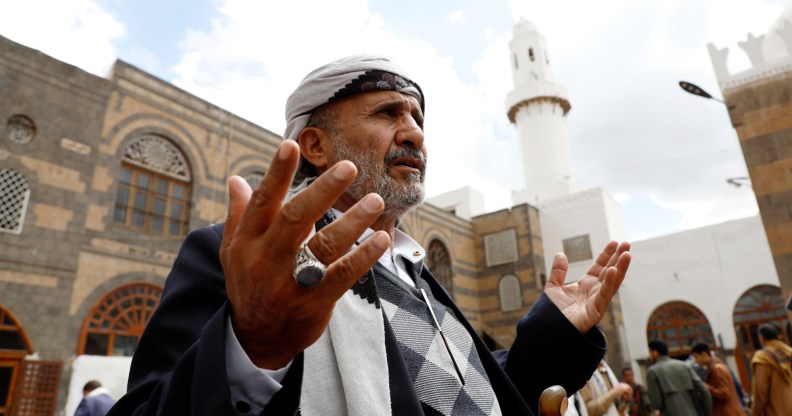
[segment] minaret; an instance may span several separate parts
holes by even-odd
[[[507,114],[511,122],[516,124],[521,150],[525,186],[524,190],[512,193],[514,204],[527,203],[534,205],[542,201],[575,193],[565,121],[565,116],[571,108],[565,87],[553,82],[552,72],[544,38],[533,23],[521,19],[514,27],[512,40],[509,42],[514,88],[506,97]]]

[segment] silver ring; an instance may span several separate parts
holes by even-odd
[[[297,253],[295,258],[293,275],[295,282],[304,287],[311,287],[320,283],[323,278],[326,266],[315,257],[306,243],[302,247]]]

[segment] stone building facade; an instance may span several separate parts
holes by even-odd
[[[156,303],[183,237],[191,230],[224,220],[227,206],[226,179],[236,173],[255,185],[265,173],[281,137],[119,60],[114,64],[107,78],[98,77],[0,36],[0,117],[6,128],[0,139],[0,387],[0,414],[15,414],[35,408],[50,413],[63,408],[73,360],[80,354],[130,356]],[[514,339],[516,321],[525,314],[538,297],[546,276],[537,208],[525,204],[469,219],[427,204],[407,214],[400,226],[427,250],[427,263],[491,347],[508,347]]]
[[[778,275],[784,299],[792,295],[792,214],[789,208],[792,204],[792,87],[792,7],[787,7],[766,33],[759,36],[749,35],[739,45],[750,61],[750,68],[733,73],[727,67],[728,48],[719,48],[712,44],[708,45],[711,58],[724,100],[728,107],[730,118],[738,136]]]

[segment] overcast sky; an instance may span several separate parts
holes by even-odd
[[[686,94],[676,85],[680,79],[694,82],[716,96],[721,96],[706,47],[708,42],[730,49],[728,64],[732,74],[749,68],[748,59],[736,45],[750,32],[757,36],[765,33],[791,2],[778,0],[548,1],[526,0],[391,1],[381,0],[307,1],[183,0],[29,0],[7,3],[0,15],[0,35],[104,77],[115,59],[121,59],[281,135],[285,125],[283,109],[286,98],[306,72],[332,59],[357,52],[380,52],[395,57],[411,72],[427,94],[426,130],[429,159],[426,190],[429,196],[470,185],[485,194],[487,211],[510,207],[512,192],[523,187],[516,132],[505,116],[504,99],[512,87],[508,46],[514,24],[522,17],[533,22],[545,37],[556,82],[566,85],[572,106],[567,118],[575,181],[581,189],[601,186],[617,198],[624,210],[629,239],[638,240],[757,214],[758,210],[751,188],[730,186],[725,180],[748,175],[736,135],[723,104]]]

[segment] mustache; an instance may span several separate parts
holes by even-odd
[[[389,152],[386,156],[384,160],[385,166],[389,166],[397,159],[403,157],[411,157],[420,160],[422,164],[420,168],[422,175],[425,171],[427,162],[427,159],[422,152],[418,149],[410,147],[401,147]]]

